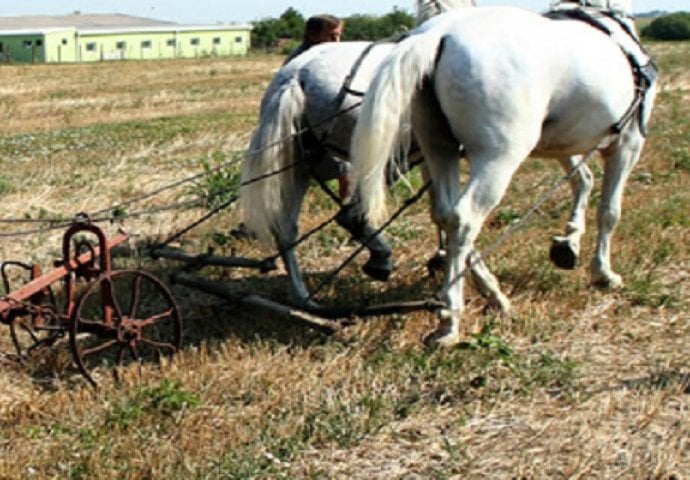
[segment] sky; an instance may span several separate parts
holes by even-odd
[[[306,17],[319,13],[330,13],[344,17],[356,14],[368,14],[381,15],[391,12],[394,7],[412,12],[414,7],[414,0],[231,0],[0,0],[0,16],[30,15],[45,14],[53,15],[64,14],[80,11],[84,13],[121,13],[177,22],[184,24],[246,23],[268,17],[277,17],[289,7],[293,7]],[[639,13],[654,10],[671,11],[690,10],[690,0],[634,0],[635,12]],[[550,0],[477,0],[478,5],[511,5],[536,11],[542,11],[548,8]]]

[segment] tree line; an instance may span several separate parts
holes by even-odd
[[[643,37],[656,40],[690,40],[690,12],[678,12],[661,16],[656,18],[641,31]]]
[[[266,50],[270,49],[285,53],[289,51],[302,41],[306,19],[300,12],[290,6],[277,18],[267,18],[254,22],[251,37],[252,47]],[[343,18],[345,25],[342,40],[347,41],[365,40],[374,41],[393,37],[412,28],[415,23],[415,17],[407,11],[394,8],[391,12],[382,16],[368,15],[355,15]]]
[[[306,18],[293,7],[289,7],[277,18],[267,18],[253,22],[252,41],[252,47],[264,50],[271,50],[281,53],[287,53],[298,45],[302,40]],[[363,40],[374,41],[391,38],[414,27],[415,23],[415,17],[407,11],[394,8],[391,12],[383,16],[367,15],[355,15],[344,18],[345,26],[342,41]],[[690,12],[678,12],[660,16],[651,21],[641,32],[645,38],[656,40],[690,40]]]

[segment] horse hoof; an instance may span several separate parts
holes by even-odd
[[[446,262],[446,258],[444,254],[437,253],[435,256],[430,259],[427,263],[427,270],[430,277],[435,278],[437,273],[442,273],[444,270]]]
[[[554,239],[550,250],[550,259],[556,266],[562,269],[571,270],[575,268],[577,264],[577,254],[570,246],[567,241]]]
[[[375,280],[384,282],[388,280],[392,272],[392,263],[390,262],[387,264],[383,264],[379,262],[375,262],[369,261],[362,268],[363,272],[371,278]]]
[[[615,273],[611,273],[606,276],[600,276],[593,278],[591,284],[595,287],[606,290],[611,290],[613,291],[622,289],[623,285],[623,281],[621,276]]]
[[[426,335],[422,340],[427,349],[446,348],[450,348],[459,344],[461,340],[459,333],[456,331],[449,331],[444,328],[440,328]]]
[[[366,275],[376,280],[384,282],[388,280],[392,272],[393,268],[392,255],[388,252],[380,252],[372,251],[369,260],[363,265],[362,269]]]
[[[511,313],[512,306],[510,301],[504,294],[500,293],[499,295],[490,298],[484,308],[482,313],[487,314],[497,312],[501,315],[507,315]]]
[[[317,311],[322,308],[322,305],[308,298],[294,298],[292,302],[295,308],[309,312],[313,312]]]
[[[461,341],[461,337],[457,325],[459,312],[455,312],[447,308],[441,308],[436,312],[439,319],[439,323],[437,329],[424,336],[422,340],[427,349],[444,348],[449,348],[458,345]]]

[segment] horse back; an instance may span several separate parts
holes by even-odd
[[[471,143],[475,139],[482,143],[490,137],[492,142],[510,141],[510,137],[526,132],[539,142],[537,149],[581,149],[583,143],[590,144],[623,116],[635,96],[635,81],[628,61],[620,48],[606,34],[582,22],[570,21],[553,21],[520,9],[495,7],[490,12],[485,9],[463,12],[456,21],[448,24],[448,32],[443,39],[434,80],[435,91],[457,137]],[[484,116],[488,122],[476,121]]]

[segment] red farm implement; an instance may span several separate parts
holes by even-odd
[[[181,346],[181,315],[170,290],[152,274],[139,270],[112,270],[111,250],[127,240],[127,234],[121,233],[108,240],[103,231],[86,216],[79,216],[65,232],[62,243],[62,258],[51,272],[42,273],[39,265],[12,261],[3,262],[0,267],[6,294],[0,300],[0,322],[8,326],[15,352],[4,354],[4,358],[25,362],[37,357],[43,352],[64,340],[68,340],[74,363],[80,372],[93,386],[97,384],[89,370],[98,365],[119,365],[127,362],[148,360],[175,353]],[[15,290],[10,289],[19,276],[24,284]]]

